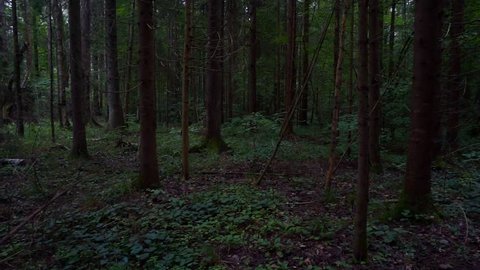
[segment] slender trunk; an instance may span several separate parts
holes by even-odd
[[[464,89],[464,79],[462,75],[462,60],[464,59],[462,50],[461,39],[464,32],[464,8],[465,4],[464,0],[456,0],[451,2],[452,8],[452,17],[450,37],[451,38],[449,51],[450,55],[449,62],[449,70],[448,91],[447,95],[448,99],[447,139],[447,143],[451,151],[454,151],[458,149],[458,137],[460,126],[460,116],[461,108],[460,106],[462,89]]]
[[[29,5],[29,1],[25,0],[23,0],[22,7],[24,23],[24,40],[27,45],[26,58],[26,63],[25,74],[26,78],[29,78],[31,73],[32,73],[34,68],[33,63],[33,43],[32,22],[31,9]]]
[[[357,84],[357,88],[359,96],[358,124],[359,134],[358,172],[356,189],[356,193],[354,227],[354,233],[353,248],[354,256],[357,261],[365,261],[367,257],[367,215],[369,195],[368,193],[369,187],[369,153],[368,149],[369,141],[368,114],[368,52],[368,0],[358,0],[359,12],[358,37],[358,52],[359,66]]]
[[[90,34],[91,30],[91,5],[90,0],[81,0],[81,17],[82,39],[82,62],[84,74],[83,78],[84,94],[85,99],[84,102],[84,119],[85,123],[89,123],[92,119],[91,110],[91,98],[90,100],[91,92],[91,38]]]
[[[339,47],[338,54],[337,64],[336,71],[334,98],[334,106],[332,115],[332,119],[331,140],[329,152],[329,165],[328,170],[326,174],[326,180],[325,182],[326,190],[330,190],[332,182],[335,172],[337,165],[337,155],[336,150],[338,143],[339,132],[338,128],[339,124],[340,104],[340,92],[342,87],[343,77],[343,70],[344,48],[344,39],[346,28],[346,26],[348,7],[349,2],[345,2],[343,9],[343,14],[341,19],[341,23],[338,42]]]
[[[127,69],[125,79],[125,89],[124,87],[125,94],[125,98],[124,102],[125,106],[125,114],[128,114],[130,110],[129,106],[130,100],[131,83],[133,59],[133,45],[134,39],[135,23],[135,12],[136,0],[132,0],[131,7],[131,19],[129,27],[129,33],[127,59]]]
[[[258,44],[257,43],[257,17],[256,13],[257,5],[257,0],[250,0],[249,7],[250,26],[249,35],[249,44],[248,83],[249,95],[248,112],[253,113],[257,111],[257,75],[256,71],[257,51]]]
[[[349,77],[349,81],[348,104],[348,115],[353,117],[353,103],[354,95],[353,97],[354,89],[354,72],[355,66],[354,45],[355,41],[354,37],[355,15],[355,6],[354,1],[356,0],[351,0],[350,25],[350,41],[349,54],[350,58]],[[346,155],[349,156],[351,155],[351,147],[353,143],[352,129],[349,129],[347,137],[348,147],[347,145]]]
[[[439,82],[441,59],[441,35],[442,15],[444,0],[423,0],[416,2],[415,15],[414,60],[412,96],[412,102],[410,134],[408,149],[406,173],[403,195],[401,206],[413,213],[424,213],[432,210],[431,189],[431,171],[434,125],[434,115],[437,91],[441,87]]]
[[[55,134],[54,113],[54,70],[53,53],[54,55],[53,48],[54,44],[53,40],[52,9],[52,5],[51,0],[48,0],[48,57],[49,72],[50,88],[49,96],[50,114],[51,139],[54,144],[55,140]]]
[[[36,77],[40,76],[39,53],[38,42],[39,44],[38,38],[39,32],[37,20],[37,16],[32,14],[32,21],[33,41],[33,54],[34,76]]]
[[[143,0],[138,2],[139,34],[139,69],[140,89],[139,93],[140,109],[140,143],[139,156],[140,164],[139,187],[144,188],[149,188],[158,185],[159,181],[157,157],[156,131],[155,94],[155,61],[154,30],[152,25],[154,25],[153,14],[153,0]]]
[[[60,122],[60,127],[66,127],[70,126],[67,113],[66,106],[66,89],[68,86],[69,77],[67,63],[67,59],[65,50],[64,37],[64,27],[63,12],[59,0],[53,0],[54,25],[56,25],[56,41],[57,61],[58,69],[57,67],[58,77],[58,111]]]
[[[76,157],[87,158],[88,156],[85,125],[83,114],[84,107],[83,104],[84,101],[83,66],[77,63],[82,63],[82,54],[80,10],[80,2],[76,0],[69,0],[68,12],[69,16],[70,46],[71,87],[72,95],[72,103],[73,137],[72,156]]]
[[[381,15],[380,10],[379,0],[369,0],[369,39],[370,43],[369,50],[369,101],[370,108],[369,127],[369,157],[372,170],[377,171],[382,171],[380,153],[380,142],[379,144],[381,130],[380,125],[380,118],[381,102],[380,98],[381,76],[380,72],[381,58],[381,48],[382,40],[381,36],[379,15]]]
[[[394,58],[395,57],[394,48],[395,40],[395,36],[396,10],[396,6],[397,0],[392,0],[391,11],[390,29],[389,32],[389,56],[388,73],[391,80],[394,72],[395,61]]]
[[[236,0],[227,0],[227,15],[226,20],[228,36],[227,38],[228,50],[227,71],[226,86],[225,93],[226,91],[226,96],[227,118],[229,119],[233,117],[234,90],[236,89],[236,85],[234,76],[237,65],[237,57],[236,57],[238,46],[236,41],[238,37],[237,33],[238,31],[236,28],[238,22],[237,21],[238,12],[237,9],[238,8]]]
[[[278,113],[280,109],[280,95],[282,87],[281,86],[281,72],[282,74],[281,65],[281,61],[282,45],[278,44],[275,49],[275,77],[274,90],[273,95],[274,99],[273,104],[274,102],[274,113]],[[281,1],[277,0],[276,9],[276,32],[279,37],[282,31],[281,24]]]
[[[287,116],[291,109],[292,110],[294,100],[295,92],[295,65],[296,43],[296,0],[288,0],[287,25],[287,35],[288,37],[285,73],[285,111],[284,122],[285,136],[291,136],[293,133],[293,129],[292,122],[287,120]]]
[[[22,96],[20,67],[21,55],[19,46],[18,29],[17,4],[17,0],[12,0],[12,13],[13,35],[14,62],[14,75],[15,95],[16,117],[16,131],[18,136],[23,137],[24,135],[23,107],[22,100]]]
[[[309,34],[310,18],[309,14],[310,10],[310,0],[305,0],[304,3],[303,26],[303,36],[302,34],[303,40],[302,44],[303,46],[303,57],[302,72],[304,79],[302,83],[305,87],[302,97],[301,108],[300,112],[299,121],[301,125],[307,125],[308,117],[308,98],[309,86],[307,76],[309,64]]]
[[[192,0],[186,0],[185,5],[185,39],[184,52],[183,75],[182,104],[182,157],[183,177],[186,181],[189,177],[189,155],[188,157],[189,149],[189,90],[191,81],[190,66],[192,47]]]
[[[106,35],[106,48],[107,74],[107,87],[109,111],[108,118],[108,129],[115,129],[124,126],[124,119],[121,102],[119,87],[119,78],[117,52],[117,37],[116,14],[116,0],[105,0]]]

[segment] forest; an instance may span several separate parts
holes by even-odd
[[[480,269],[480,0],[0,0],[0,269],[427,269]]]

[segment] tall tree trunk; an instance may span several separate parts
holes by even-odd
[[[410,136],[408,150],[406,173],[403,195],[400,206],[404,209],[408,209],[413,213],[423,213],[431,210],[431,171],[433,140],[434,115],[437,90],[441,87],[439,82],[441,59],[441,30],[442,20],[443,0],[423,0],[421,1],[416,1],[414,31],[415,29],[414,54],[414,73],[413,80]]]
[[[221,23],[221,0],[208,0],[208,24],[207,37],[208,41],[207,45],[206,82],[206,99],[207,121],[206,146],[210,150],[214,152],[219,152],[225,149],[225,144],[221,136],[221,118],[222,110],[221,105],[222,79],[221,72],[222,64],[221,66],[222,56],[218,47],[220,46],[220,29],[223,27]]]
[[[369,103],[370,107],[369,128],[369,154],[371,169],[378,172],[382,170],[380,154],[380,142],[379,144],[381,130],[380,123],[380,118],[381,102],[380,98],[381,76],[380,70],[381,60],[381,46],[382,42],[379,16],[384,14],[380,12],[380,9],[379,0],[369,0],[369,39],[370,43],[369,50]]]
[[[39,53],[39,49],[38,45],[39,41],[38,40],[39,30],[36,13],[34,11],[32,14],[32,21],[33,41],[33,56],[34,74],[35,78],[40,76],[40,72]]]
[[[17,4],[17,0],[12,0],[12,13],[13,35],[14,62],[14,75],[15,95],[16,117],[16,131],[18,136],[23,137],[24,135],[23,107],[22,98],[21,79],[20,68],[21,54],[19,45],[18,30]]]
[[[464,8],[465,4],[464,0],[456,0],[451,2],[451,13],[452,11],[451,19],[450,46],[449,71],[448,90],[447,94],[448,100],[447,138],[447,143],[450,149],[454,151],[458,149],[458,136],[460,127],[460,123],[459,121],[461,109],[460,105],[461,99],[461,93],[464,88],[464,79],[462,75],[462,60],[464,59],[462,49],[461,39],[464,32]]]
[[[7,27],[5,10],[6,6],[6,0],[0,0],[0,90],[3,94],[6,91],[4,87],[7,85],[8,75],[10,73],[9,68],[9,50],[7,40]],[[4,120],[4,116],[2,111],[0,114],[0,128],[2,127]]]
[[[134,32],[135,30],[135,14],[136,0],[131,0],[131,20],[129,26],[129,31],[127,59],[127,69],[125,79],[125,89],[124,87],[125,95],[125,114],[128,114],[130,110],[129,104],[130,102],[131,80],[132,75],[133,55]]]
[[[80,2],[77,0],[69,0],[68,12],[69,18],[70,44],[71,89],[72,93],[72,103],[73,137],[72,156],[76,157],[87,158],[88,156],[85,125],[83,114],[84,93],[83,74],[82,55],[80,7]]]
[[[226,18],[227,34],[228,32],[227,41],[228,46],[227,69],[227,73],[225,93],[226,97],[227,117],[229,119],[233,117],[234,91],[236,88],[236,83],[234,74],[237,68],[237,54],[238,46],[236,41],[238,38],[238,31],[237,27],[238,21],[238,1],[234,0],[227,0],[227,5],[226,10],[227,14]]]
[[[309,17],[310,11],[310,0],[304,0],[303,29],[303,36],[302,34],[303,40],[303,56],[302,73],[304,79],[302,83],[305,87],[302,97],[301,107],[300,112],[299,121],[301,125],[307,125],[308,117],[308,98],[309,86],[307,77],[309,65],[309,37],[310,15]]]
[[[287,13],[287,34],[288,38],[286,59],[285,84],[285,111],[284,122],[285,136],[291,136],[293,133],[293,129],[292,122],[287,119],[289,112],[293,109],[293,105],[295,94],[295,88],[296,82],[295,73],[296,38],[296,0],[288,0]]]
[[[116,0],[105,0],[106,37],[106,50],[105,48],[107,65],[107,87],[109,111],[108,118],[108,129],[115,129],[124,126],[124,118],[121,104],[121,100],[119,88],[119,78],[117,52],[117,36],[116,13]]]
[[[48,0],[48,44],[48,57],[50,88],[49,94],[50,116],[51,139],[54,144],[56,139],[55,136],[54,109],[54,63],[53,59],[54,55],[53,46],[54,46],[53,35],[53,25],[52,18],[53,14],[52,9],[52,4],[51,0]]]
[[[354,74],[355,64],[354,60],[355,60],[354,50],[355,46],[354,47],[355,40],[354,36],[355,24],[355,0],[351,0],[350,25],[350,40],[349,55],[350,59],[349,64],[350,62],[349,73],[349,81],[348,104],[348,115],[353,116],[353,105],[354,95],[353,97],[354,89]],[[351,147],[353,143],[352,129],[349,129],[347,137],[348,144],[346,152],[346,155],[349,156],[351,155]]]
[[[336,71],[339,51],[339,36],[340,32],[341,16],[341,8],[343,5],[343,1],[345,0],[335,0],[334,3],[334,19],[335,17],[334,24],[334,34],[333,55],[333,83],[335,88],[336,75]]]
[[[189,177],[189,155],[188,157],[189,149],[189,91],[191,80],[191,76],[190,65],[192,50],[192,0],[186,0],[185,5],[185,39],[184,50],[183,77],[182,100],[182,159],[183,177],[186,181]]]
[[[365,261],[367,258],[367,220],[369,180],[369,154],[368,147],[369,143],[368,110],[368,28],[368,0],[358,0],[359,12],[358,35],[358,52],[359,66],[357,84],[357,88],[359,96],[358,124],[359,134],[358,172],[356,189],[356,193],[354,227],[354,233],[353,248],[354,256],[357,261]]]
[[[140,172],[138,184],[140,188],[149,188],[159,184],[158,166],[157,159],[156,128],[155,97],[155,56],[153,20],[153,0],[143,0],[138,2],[139,26],[139,69],[140,89],[139,93],[140,109],[140,147],[139,152],[140,168]]]
[[[256,12],[257,8],[257,0],[250,0],[249,5],[250,31],[249,29],[249,54],[248,83],[249,95],[248,112],[253,113],[257,111],[257,74],[256,69],[258,41],[257,38],[257,16]]]
[[[346,25],[348,8],[349,3],[345,0],[343,8],[343,14],[341,18],[341,25],[339,30],[338,49],[338,55],[336,71],[334,98],[334,106],[332,115],[332,119],[331,140],[329,152],[329,165],[328,170],[326,174],[326,179],[325,184],[326,190],[331,190],[331,185],[337,165],[337,155],[336,150],[338,143],[339,132],[338,128],[339,124],[340,104],[340,92],[342,87],[343,77],[343,71],[344,47],[344,38],[346,29]]]
[[[273,97],[274,97],[273,105],[274,107],[273,112],[278,113],[280,109],[280,99],[282,87],[281,88],[282,75],[281,60],[282,48],[282,44],[277,44],[275,48],[275,77]],[[281,19],[282,21],[281,5],[282,1],[277,0],[276,7],[276,33],[279,37],[282,32],[282,28]]]
[[[24,40],[27,45],[26,58],[26,65],[25,74],[26,78],[29,78],[31,73],[34,71],[33,58],[33,43],[32,22],[31,9],[29,5],[29,1],[25,0],[23,0],[22,6],[24,25]]]
[[[395,39],[395,35],[396,13],[396,6],[397,0],[392,0],[391,11],[390,27],[389,34],[389,57],[388,72],[390,80],[391,80],[394,72],[395,61],[394,59],[395,55],[394,51]]]
[[[84,101],[84,119],[85,123],[89,123],[92,118],[91,111],[91,98],[90,100],[91,92],[91,38],[90,34],[91,30],[91,9],[90,0],[81,0],[81,17],[82,39],[82,62],[84,74],[84,79],[83,83],[85,100]]]
[[[56,32],[56,42],[57,60],[58,66],[57,70],[58,74],[58,111],[60,123],[60,127],[66,127],[70,126],[67,113],[66,106],[66,90],[68,86],[69,81],[69,77],[67,63],[67,59],[65,50],[64,37],[64,27],[63,12],[59,0],[53,0],[52,4],[53,4],[54,23]]]

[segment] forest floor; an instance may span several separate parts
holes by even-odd
[[[236,119],[225,125],[223,131],[225,140],[233,151],[221,155],[191,153],[192,179],[185,181],[180,180],[180,132],[178,128],[161,128],[158,133],[158,153],[162,176],[161,188],[144,191],[135,191],[131,185],[137,175],[137,125],[133,124],[121,132],[106,132],[101,128],[89,128],[88,141],[91,159],[83,161],[69,158],[70,130],[59,130],[57,144],[50,143],[47,125],[28,126],[25,140],[20,141],[11,137],[1,144],[0,158],[21,158],[27,161],[25,166],[0,166],[0,237],[4,236],[24,219],[60,192],[65,192],[42,212],[30,220],[6,242],[0,245],[0,269],[480,269],[480,151],[464,151],[438,161],[433,172],[433,196],[438,213],[431,216],[415,216],[403,212],[404,218],[392,219],[391,214],[400,194],[404,175],[405,157],[384,149],[384,173],[371,176],[368,235],[369,243],[369,263],[355,264],[352,258],[352,243],[355,177],[355,160],[346,156],[338,168],[332,192],[323,191],[323,179],[326,168],[326,143],[318,138],[328,138],[317,128],[296,128],[297,136],[283,143],[276,160],[259,188],[251,184],[271,153],[278,133],[278,123],[262,118]],[[192,145],[199,144],[201,139],[197,129],[192,126]],[[340,153],[345,150],[346,142],[339,149]]]

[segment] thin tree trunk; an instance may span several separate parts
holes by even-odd
[[[285,84],[285,115],[284,120],[285,136],[287,137],[293,135],[293,129],[292,122],[287,119],[287,114],[291,109],[293,105],[293,101],[295,96],[295,71],[296,37],[296,0],[288,0],[287,15],[287,34],[288,38],[287,49],[286,61]]]
[[[307,79],[306,81],[306,76],[308,72],[309,62],[309,37],[310,15],[309,17],[310,11],[310,0],[304,0],[303,29],[303,57],[302,72],[304,80],[302,85],[305,85],[304,94],[303,92],[300,112],[299,121],[301,125],[307,125],[308,119],[308,105],[309,85]]]
[[[77,0],[69,0],[68,12],[69,16],[70,46],[71,88],[72,93],[73,137],[72,156],[83,158],[87,158],[88,156],[85,125],[83,114],[84,107],[83,105],[84,99],[83,70],[82,61],[81,24],[80,17],[80,2]]]
[[[182,103],[182,157],[183,179],[186,180],[189,178],[189,110],[189,91],[191,80],[191,76],[190,65],[192,49],[192,0],[186,0],[185,5],[185,39],[184,52],[183,75]]]
[[[369,141],[368,112],[368,39],[368,0],[358,0],[359,5],[358,44],[358,52],[359,66],[357,84],[357,88],[359,95],[358,125],[359,133],[358,174],[357,178],[355,208],[353,249],[354,257],[357,261],[365,261],[367,257],[367,215],[369,195],[368,196],[369,184],[369,153],[368,149]]]
[[[227,0],[227,15],[226,20],[228,36],[227,42],[228,46],[227,70],[226,87],[225,91],[226,95],[227,118],[231,119],[233,116],[234,90],[236,89],[236,85],[234,75],[235,71],[237,67],[237,52],[238,46],[236,41],[238,37],[237,23],[238,19],[237,2],[236,0]]]
[[[49,68],[50,90],[49,94],[50,116],[51,139],[54,144],[56,137],[55,139],[54,109],[54,68],[53,55],[54,53],[53,48],[54,44],[53,39],[52,6],[51,0],[48,0],[48,62]]]
[[[14,75],[15,95],[16,117],[16,131],[18,136],[23,137],[24,135],[23,107],[22,98],[21,80],[20,67],[21,55],[19,46],[18,29],[17,4],[17,0],[12,0],[12,13],[13,35],[14,62]]]
[[[138,2],[139,34],[139,69],[140,89],[139,93],[140,107],[140,147],[139,151],[140,169],[139,181],[138,182],[140,188],[149,188],[158,185],[159,181],[157,157],[156,131],[155,94],[155,52],[154,39],[153,1],[151,0],[143,0]]]
[[[135,23],[135,12],[136,0],[132,0],[131,5],[131,20],[129,26],[129,34],[127,58],[127,69],[125,79],[126,80],[125,85],[125,102],[124,100],[125,108],[125,114],[128,114],[130,110],[129,106],[130,100],[131,83],[133,59],[133,45],[134,39]]]
[[[70,125],[67,114],[66,107],[66,89],[68,86],[69,77],[67,63],[67,59],[65,51],[64,36],[64,28],[63,13],[62,8],[58,0],[53,0],[54,25],[56,25],[56,44],[57,58],[58,70],[57,68],[58,76],[58,111],[60,123],[60,127],[69,127]]]
[[[448,96],[448,108],[447,131],[447,143],[451,151],[454,151],[458,149],[458,137],[460,126],[460,115],[461,109],[460,105],[461,99],[461,94],[464,87],[464,79],[462,75],[462,60],[464,59],[462,49],[461,39],[464,32],[464,8],[465,4],[464,0],[456,0],[451,2],[452,22],[451,21],[450,46],[449,51],[450,55],[448,87],[447,98]]]
[[[412,102],[410,134],[408,150],[406,173],[403,195],[400,205],[403,209],[408,209],[412,213],[424,213],[432,210],[431,189],[431,169],[434,132],[434,114],[437,91],[441,87],[439,82],[441,59],[441,29],[444,0],[423,0],[416,2],[415,14],[414,69],[412,96]]]
[[[394,57],[395,57],[394,51],[395,39],[395,35],[396,11],[396,6],[397,0],[392,0],[391,11],[391,15],[389,35],[389,59],[388,70],[389,78],[392,79],[391,77],[393,76],[395,63]]]
[[[353,97],[354,89],[354,74],[355,64],[354,59],[355,61],[354,51],[355,45],[354,47],[355,40],[354,36],[355,22],[355,0],[351,0],[350,25],[350,43],[349,54],[350,58],[349,77],[349,81],[348,104],[348,115],[353,117],[353,103],[354,95]],[[353,143],[352,131],[353,130],[349,129],[347,137],[348,147],[347,145],[346,155],[349,156],[351,155],[351,147]]]
[[[256,12],[257,8],[257,0],[250,0],[249,5],[249,14],[250,22],[249,39],[250,37],[249,43],[248,78],[249,99],[248,108],[248,113],[253,113],[257,111],[257,74],[256,70],[257,52],[257,46],[258,48],[257,39],[257,16]]]
[[[381,75],[380,71],[381,61],[381,46],[382,42],[379,16],[383,14],[380,11],[380,7],[379,0],[369,0],[369,39],[370,43],[369,50],[369,99],[370,110],[369,125],[369,156],[371,169],[378,172],[382,170],[380,154],[380,142],[379,144],[381,130],[380,123],[381,100],[380,99]]]
[[[33,60],[33,44],[32,21],[31,11],[28,0],[23,0],[22,6],[24,25],[24,40],[27,45],[26,58],[26,65],[25,74],[26,78],[29,78],[34,69]]]
[[[85,100],[84,101],[84,119],[85,123],[89,123],[92,119],[91,110],[91,98],[90,100],[91,92],[91,38],[90,34],[91,30],[91,5],[90,0],[81,0],[81,17],[82,39],[82,62],[84,74],[84,79],[83,83]]]
[[[336,71],[334,98],[334,106],[332,115],[332,119],[331,140],[329,152],[329,165],[328,170],[326,174],[326,178],[325,183],[326,190],[330,190],[332,182],[335,172],[337,165],[337,156],[336,149],[338,144],[339,130],[338,131],[340,108],[340,94],[342,86],[343,80],[343,71],[344,47],[344,38],[346,29],[346,25],[348,8],[348,2],[344,2],[343,13],[341,19],[341,23],[338,42],[339,41],[338,55]]]
[[[115,129],[124,126],[124,119],[121,102],[119,87],[119,78],[117,52],[117,37],[116,14],[116,0],[105,0],[106,35],[106,49],[107,75],[107,87],[109,111],[108,118],[108,129]]]

